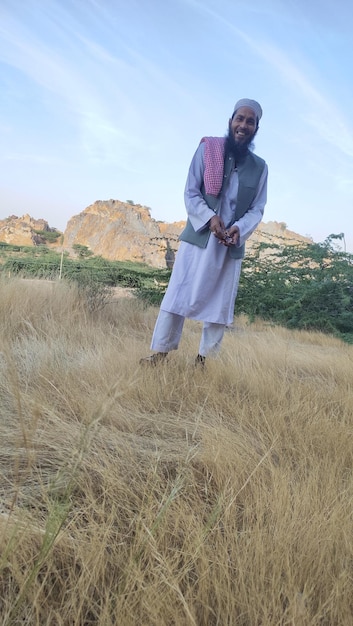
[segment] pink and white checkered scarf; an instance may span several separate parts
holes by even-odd
[[[225,143],[226,139],[221,137],[203,137],[199,143],[205,143],[204,162],[205,160],[204,180],[205,190],[207,194],[217,196],[221,190],[223,179],[224,163]]]

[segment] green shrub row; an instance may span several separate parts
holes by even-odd
[[[26,248],[21,248],[21,256],[12,254],[7,256],[0,266],[1,271],[8,276],[14,275],[29,278],[39,278],[53,280],[60,278],[75,281],[80,287],[98,285],[109,287],[120,286],[136,290],[138,296],[151,304],[158,304],[161,300],[170,275],[170,270],[160,270],[143,264],[128,262],[109,261],[101,257],[82,255],[80,250],[78,259],[70,259],[66,254],[62,259],[60,254],[50,251],[43,246],[41,251],[34,257],[32,248],[29,252]],[[10,252],[19,251],[15,249]]]
[[[236,314],[243,313],[253,320],[257,317],[291,328],[323,331],[334,335],[353,344],[353,255],[335,250],[333,234],[323,244],[310,244],[299,246],[288,246],[283,249],[278,246],[260,244],[244,259],[235,311]],[[160,305],[171,272],[167,269],[157,269],[143,264],[128,262],[109,261],[101,257],[90,256],[90,252],[83,246],[76,250],[79,256],[76,260],[51,251],[47,247],[21,248],[21,255],[17,254],[19,248],[1,245],[0,249],[3,259],[0,267],[5,274],[52,279],[63,278],[74,281],[82,288],[89,291],[92,302],[96,299],[102,300],[102,291],[118,285],[133,289],[146,304]]]

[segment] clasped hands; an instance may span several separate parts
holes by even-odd
[[[211,231],[219,241],[219,243],[229,247],[230,245],[234,245],[238,242],[240,233],[238,226],[232,226],[226,230],[223,220],[217,215],[213,215],[210,221],[209,227]]]

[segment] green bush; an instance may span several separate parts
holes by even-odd
[[[292,328],[315,330],[332,333],[350,342],[353,330],[353,255],[336,251],[329,238],[324,244],[308,244],[304,246],[289,246],[283,250],[276,246],[267,247],[265,256],[260,256],[265,247],[260,245],[254,255],[244,260],[243,269],[235,311],[245,313],[252,319],[259,317]]]
[[[35,230],[34,232],[42,237],[45,241],[49,243],[53,243],[56,242],[59,237],[62,236],[62,233],[58,231],[54,230]]]

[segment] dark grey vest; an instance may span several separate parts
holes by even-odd
[[[250,207],[256,195],[260,179],[265,166],[265,161],[261,158],[249,151],[243,162],[237,165],[239,183],[234,221],[236,221],[244,215]],[[221,190],[218,196],[214,196],[206,193],[202,184],[201,192],[208,206],[217,214],[220,204],[219,200],[228,184],[231,173],[234,168],[234,157],[230,156],[226,156],[224,166],[223,181]],[[179,239],[198,246],[204,248],[206,247],[211,233],[208,225],[200,231],[196,232],[188,218],[186,225],[179,237]],[[231,257],[237,259],[243,258],[245,253],[245,245],[238,247],[234,246],[230,246],[228,250]]]

